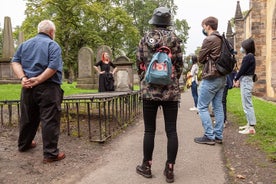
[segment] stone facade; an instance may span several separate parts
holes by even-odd
[[[235,35],[234,41],[235,49],[239,51],[242,41],[250,37],[254,39],[256,48],[256,73],[259,79],[254,86],[254,95],[262,97],[271,100],[276,101],[276,36],[276,0],[250,0],[250,9],[246,15],[242,15],[241,7],[240,6],[239,1],[237,1],[237,5],[236,12],[234,20],[235,28],[234,26],[235,31],[234,35]],[[240,65],[243,56],[238,52],[237,58]]]

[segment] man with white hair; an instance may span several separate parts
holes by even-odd
[[[60,129],[61,108],[61,104],[63,97],[63,91],[60,86],[62,82],[62,59],[60,46],[54,41],[56,28],[54,23],[49,20],[43,20],[38,25],[38,34],[34,37],[26,41],[19,46],[11,62],[12,67],[14,72],[21,82],[22,87],[20,103],[21,113],[20,125],[18,143],[18,148],[20,152],[23,152],[36,147],[35,136],[40,123],[41,121],[43,146],[43,163],[48,163],[61,160],[65,158],[65,154],[58,149],[58,144]]]

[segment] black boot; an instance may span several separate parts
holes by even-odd
[[[170,183],[174,182],[174,178],[173,167],[174,166],[173,163],[171,168],[169,167],[169,163],[166,163],[165,169],[164,172],[165,177],[166,175],[166,180],[169,184]]]
[[[150,166],[149,161],[146,161],[141,164],[143,165],[138,165],[136,168],[136,172],[141,175],[147,178],[151,178],[152,177],[151,170],[151,164]]]

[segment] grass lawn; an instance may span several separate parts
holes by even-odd
[[[19,100],[20,98],[21,88],[21,84],[0,84],[0,101],[3,100]],[[98,91],[97,89],[92,89],[94,90],[88,89],[82,89],[76,88],[76,82],[72,83],[74,84],[69,84],[65,82],[62,84],[62,88],[64,91],[64,95],[67,96],[72,94],[89,93],[94,93]]]
[[[21,88],[21,84],[0,84],[0,101],[7,100],[19,100],[20,98]],[[64,96],[73,95],[71,94],[89,93],[94,93],[98,92],[98,89],[81,89],[76,87],[76,82],[73,82],[73,84],[69,84],[65,82],[61,86],[64,91]],[[139,90],[139,86],[134,85],[134,90]]]
[[[253,144],[257,145],[263,150],[267,153],[271,160],[276,161],[276,103],[268,102],[256,97],[253,97],[253,103],[256,117],[257,121],[256,130],[256,134],[249,137],[248,141]],[[242,106],[240,93],[240,89],[235,88],[228,91],[227,104],[227,112],[234,116],[235,123],[241,126],[247,123],[245,115]]]

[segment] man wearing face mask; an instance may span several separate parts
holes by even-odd
[[[204,40],[199,53],[198,58],[199,63],[203,64],[202,81],[199,87],[199,91],[198,104],[197,106],[202,123],[204,130],[204,135],[201,137],[196,137],[194,140],[195,142],[200,144],[215,145],[215,143],[222,143],[223,136],[224,120],[224,115],[222,101],[223,92],[226,82],[226,77],[220,75],[215,66],[215,61],[219,58],[221,50],[221,41],[219,32],[217,31],[218,23],[217,18],[210,16],[202,21],[203,34],[207,36]],[[211,102],[212,104],[216,122],[213,127],[211,118],[208,109]]]

